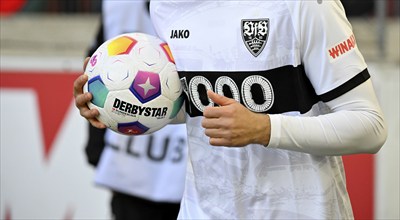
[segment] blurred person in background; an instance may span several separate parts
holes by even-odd
[[[108,129],[97,129],[89,124],[89,139],[85,149],[87,157],[89,163],[96,167],[95,183],[112,191],[111,209],[114,220],[121,220],[137,219],[168,220],[177,218],[184,186],[184,180],[187,158],[186,127],[182,124],[177,125],[169,125],[150,135],[130,136],[122,135]],[[102,19],[95,42],[88,54],[89,57],[103,42],[120,34],[132,32],[140,32],[155,35],[149,16],[148,2],[144,0],[126,1],[115,1],[103,0],[102,5]]]

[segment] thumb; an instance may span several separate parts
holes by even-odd
[[[224,96],[218,94],[210,90],[208,90],[207,93],[208,97],[215,103],[218,105],[223,106],[229,105],[236,102],[234,99],[228,98]]]

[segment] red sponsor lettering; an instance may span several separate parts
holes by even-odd
[[[356,47],[356,43],[354,35],[351,35],[350,37],[342,42],[339,43],[328,50],[329,54],[332,59],[335,59],[344,54],[350,51]]]

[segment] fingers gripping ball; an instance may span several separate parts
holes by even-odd
[[[170,51],[168,45],[157,37],[141,33],[131,33],[118,36],[103,43],[94,53],[91,57],[84,72],[88,75],[89,79],[84,88],[85,92],[88,91],[92,93],[93,99],[88,104],[89,108],[97,108],[100,113],[98,119],[111,129],[122,134],[132,135],[147,134],[159,130],[175,118],[182,106],[183,102],[182,90],[178,74]]]

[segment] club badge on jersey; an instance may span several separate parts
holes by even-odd
[[[264,19],[242,19],[241,22],[242,38],[245,44],[245,45],[252,55],[256,57],[262,52],[267,42],[269,33],[269,23],[270,23],[268,18]]]

